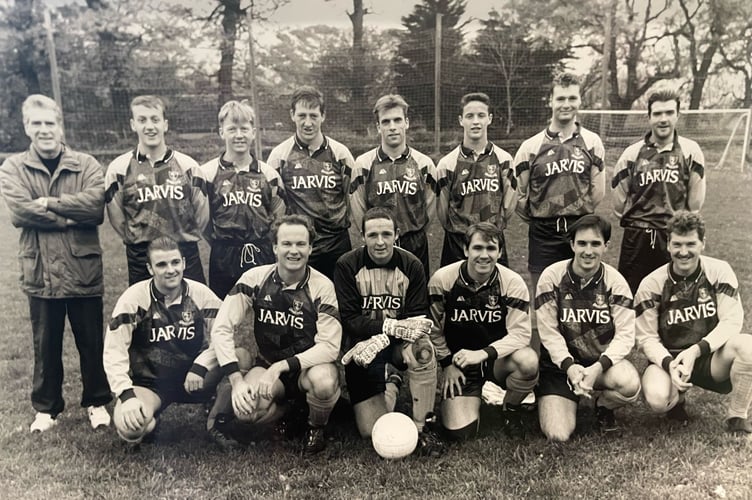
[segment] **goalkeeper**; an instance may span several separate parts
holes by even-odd
[[[343,255],[336,264],[334,278],[344,337],[350,348],[342,358],[348,388],[359,432],[364,437],[370,436],[374,424],[379,417],[393,410],[401,385],[400,371],[407,371],[413,406],[413,419],[420,432],[418,450],[421,455],[440,456],[444,450],[444,444],[434,431],[426,426],[426,421],[433,421],[437,381],[437,365],[432,344],[428,336],[432,323],[427,317],[429,308],[425,277],[421,261],[408,251],[395,247],[394,242],[399,233],[392,215],[386,208],[376,207],[366,211],[362,221],[362,234],[365,245]]]

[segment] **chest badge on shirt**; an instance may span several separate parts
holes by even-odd
[[[489,177],[493,177],[492,178],[497,176],[498,169],[498,165],[496,164],[488,164],[486,167],[485,177]]]
[[[321,173],[325,175],[333,175],[335,174],[332,163],[328,162],[324,162],[323,165],[323,169],[322,167]]]
[[[581,148],[577,146],[573,146],[573,149],[572,158],[577,160],[581,160],[584,158],[584,154]]]
[[[289,310],[293,315],[302,315],[303,313],[303,301],[296,299],[294,299],[292,305]]]
[[[183,176],[179,168],[171,168],[168,173],[168,177],[166,181],[169,184],[175,185],[180,184]]]
[[[403,176],[404,179],[408,181],[415,181],[416,179],[416,168],[412,166],[407,166],[405,170],[405,174]]]
[[[600,309],[604,309],[608,307],[608,305],[606,301],[606,298],[604,294],[596,294],[595,297],[595,301],[592,306],[593,308]]]
[[[488,298],[488,302],[486,306],[486,309],[493,310],[498,309],[500,308],[499,301],[499,296],[494,294],[495,295],[489,295]]]
[[[678,156],[676,155],[669,155],[668,160],[666,164],[666,168],[669,168],[674,169],[678,168]]]
[[[256,179],[251,179],[249,182],[248,191],[256,193],[260,191],[260,181]]]
[[[189,309],[190,310],[184,310],[181,315],[181,319],[179,322],[180,325],[185,327],[193,325],[194,321],[194,311]]]
[[[698,292],[698,302],[703,303],[703,302],[707,302],[711,300],[711,297],[706,287],[699,287]]]

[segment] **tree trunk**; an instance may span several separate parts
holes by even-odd
[[[371,122],[366,115],[368,107],[366,101],[367,95],[366,93],[365,48],[363,44],[364,24],[364,18],[365,12],[363,4],[363,0],[353,0],[353,12],[348,14],[353,26],[352,66],[351,93],[351,106],[353,121],[353,128],[355,132],[362,133],[366,133],[365,124]]]
[[[219,106],[233,98],[233,70],[235,51],[235,45],[237,34],[237,29],[241,14],[240,5],[240,0],[221,0],[224,7],[222,15],[222,23],[223,36],[221,40],[220,49],[221,56],[218,76],[219,90]]]

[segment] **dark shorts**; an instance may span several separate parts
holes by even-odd
[[[717,381],[712,378],[711,371],[711,361],[714,353],[709,353],[699,357],[696,361],[689,381],[695,386],[714,392],[722,394],[727,394],[731,392],[732,388],[730,378],[723,381]]]
[[[452,263],[466,259],[464,252],[465,248],[465,235],[460,233],[455,233],[445,232],[441,257],[441,261],[440,266],[443,267]],[[506,249],[504,234],[502,233],[500,242],[501,250],[500,256],[498,262],[508,268],[508,257]]]
[[[559,261],[572,258],[574,254],[567,236],[568,229],[579,217],[566,216],[552,219],[538,219],[534,218],[530,220],[528,231],[529,238],[528,247],[528,271],[539,274],[548,266]]]
[[[366,367],[361,366],[352,361],[345,366],[345,376],[351,403],[353,405],[385,392],[387,375],[387,363],[391,364],[401,371],[407,368],[402,359],[401,349],[403,345],[402,341],[392,340],[389,346],[380,352],[371,364]]]
[[[151,277],[147,268],[148,259],[147,252],[148,242],[129,245],[126,245],[126,253],[128,269],[129,286]],[[186,263],[184,277],[202,283],[206,282],[197,242],[177,242]]]
[[[282,383],[284,388],[284,398],[287,400],[296,400],[305,398],[305,394],[299,386],[299,380],[301,373],[300,371],[290,372],[289,371],[281,374],[279,379]],[[260,367],[266,369],[268,369],[271,364],[265,360],[259,357],[257,357],[253,367]]]
[[[492,363],[486,362],[462,369],[462,371],[466,378],[465,383],[461,385],[462,391],[462,396],[473,397],[481,397],[483,384],[487,381],[493,382],[501,387],[505,390],[507,389],[506,382],[507,375],[512,372],[504,372],[500,381],[494,375],[493,366],[495,362],[505,362],[502,358],[501,360],[496,360]]]
[[[419,259],[423,266],[427,282],[430,276],[429,271],[429,256],[427,236],[424,228],[422,230],[411,232],[400,236],[395,245],[409,251]]]
[[[211,400],[214,393],[214,389],[189,393],[184,389],[183,382],[175,380],[158,382],[146,380],[140,380],[134,379],[133,384],[137,386],[143,387],[157,394],[161,401],[161,405],[159,409],[156,413],[156,417],[160,414],[169,406],[174,403],[183,404],[202,404]]]
[[[209,262],[209,286],[219,298],[223,299],[245,271],[258,266],[275,263],[275,259],[270,241],[266,240],[258,240],[244,243],[216,241],[212,243]]]
[[[313,247],[313,252],[309,259],[309,265],[317,270],[326,276],[331,280],[334,274],[335,265],[340,256],[346,253],[352,249],[348,229],[338,234],[322,236],[317,237]]]
[[[618,269],[627,281],[634,295],[643,278],[662,265],[670,261],[670,256],[667,249],[667,238],[666,231],[660,230],[625,227],[620,252]]]

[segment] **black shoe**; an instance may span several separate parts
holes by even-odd
[[[672,421],[680,423],[685,426],[686,426],[691,419],[691,416],[687,413],[685,405],[685,401],[682,400],[676,404],[673,408],[666,412],[666,418]]]
[[[439,425],[437,416],[432,412],[427,414],[423,430],[419,433],[416,451],[418,455],[437,458],[443,455],[446,451],[446,445],[439,433]]]
[[[309,427],[305,438],[303,450],[303,455],[312,455],[320,452],[324,450],[326,446],[326,441],[324,427]]]
[[[595,409],[595,416],[598,429],[602,432],[612,432],[618,430],[613,409],[610,409],[596,404]]]
[[[731,433],[752,434],[752,424],[744,418],[738,417],[733,417],[726,420],[726,430]]]
[[[524,439],[526,432],[523,420],[524,411],[520,405],[505,404],[502,410],[503,425],[505,434],[510,438],[517,438]]]
[[[224,451],[238,450],[243,448],[242,444],[240,443],[230,435],[229,427],[234,418],[225,414],[219,414],[216,418],[214,425],[208,432],[211,437],[218,446]]]

